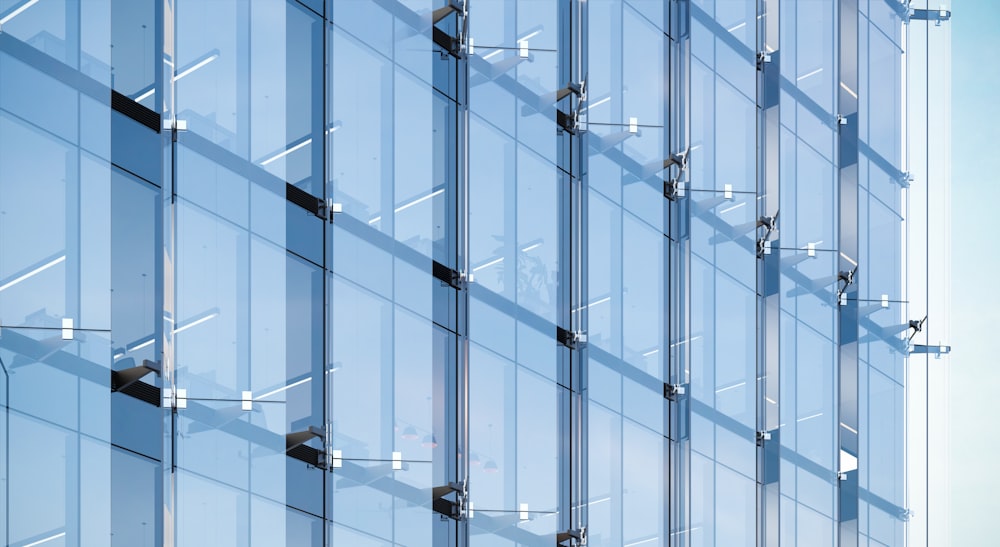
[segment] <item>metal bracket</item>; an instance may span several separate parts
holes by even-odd
[[[764,64],[771,62],[771,55],[765,51],[757,52],[757,70],[763,70]]]
[[[837,299],[838,305],[846,305],[846,291],[848,287],[854,283],[854,278],[859,266],[855,266],[851,271],[842,271],[838,272],[838,283],[843,282],[842,286],[838,288]]]
[[[757,431],[756,436],[756,441],[758,446],[763,446],[764,442],[771,440],[771,433],[768,431]]]
[[[664,397],[670,400],[675,401],[677,400],[686,393],[686,389],[685,385],[681,384],[674,384],[664,383]]]
[[[673,155],[664,162],[664,169],[671,167],[669,166],[678,165],[678,170],[676,176],[664,181],[664,197],[672,201],[676,201],[679,198],[684,196],[684,187],[681,180],[688,167],[688,158],[690,151],[690,147],[684,151]]]
[[[932,10],[934,9],[910,9],[907,20],[917,20],[934,21],[936,26],[940,26],[941,22],[950,20],[952,12],[950,10],[942,9]]]
[[[581,349],[586,346],[587,340],[587,336],[585,332],[579,331],[569,331],[560,327],[557,327],[557,341],[570,349],[575,350]]]
[[[325,440],[324,430],[315,426],[309,426],[306,430],[291,432],[285,434],[286,444],[286,452],[304,444],[313,438],[319,438]]]
[[[914,354],[933,354],[937,357],[949,354],[951,350],[951,346],[947,345],[935,345],[933,346],[916,344],[909,347],[909,353]]]
[[[128,366],[116,371],[111,370],[111,389],[113,392],[122,390],[138,381],[143,377],[150,373],[161,374],[161,368],[160,363],[144,359],[141,365],[134,365],[134,359],[128,357],[117,362],[125,364],[132,361],[132,366]]]
[[[324,201],[320,200],[319,207],[319,212],[318,216],[332,223],[334,220],[334,216],[343,212],[343,204],[341,203],[334,202],[332,198],[328,198]]]
[[[907,339],[908,342],[912,340],[918,333],[922,331],[923,326],[929,316],[925,315],[924,319],[918,320],[909,320],[907,327],[909,329],[913,329],[913,331]]]
[[[465,1],[455,4],[449,1],[446,5],[434,10],[431,15],[430,22],[432,27],[433,41],[442,48],[442,59],[449,55],[462,59],[468,49],[468,16],[467,5]],[[457,36],[448,35],[435,26],[436,24],[455,12],[460,19],[461,25]]]
[[[474,282],[474,274],[463,271],[459,271],[457,272],[453,272],[451,286],[459,290],[466,290],[470,284]]]
[[[173,118],[168,119],[164,119],[162,123],[163,124],[162,128],[167,131],[171,131],[172,135],[172,141],[177,142],[177,133],[189,130],[188,129],[188,124],[187,120]]]
[[[556,108],[556,121],[560,128],[572,134],[576,134],[579,127],[579,122],[582,112],[583,106],[586,101],[587,78],[585,77],[580,83],[570,82],[566,86],[555,93],[555,102],[557,103],[568,95],[575,95],[577,99],[576,103],[571,112],[567,114]]]
[[[466,290],[470,284],[474,282],[474,276],[471,272],[457,271],[450,268],[434,260],[432,267],[432,276],[440,281],[442,286],[449,286],[454,289],[459,290]]]
[[[587,341],[587,336],[585,332],[580,331],[576,331],[571,333],[571,337],[568,344],[571,349],[582,349],[586,345]]]
[[[758,258],[763,258],[764,254],[769,254],[769,248],[767,245],[768,240],[773,232],[777,230],[777,220],[780,210],[772,216],[761,216],[757,222],[757,228],[765,227],[765,234],[759,238],[756,246]]]
[[[461,482],[450,482],[443,486],[432,487],[432,498],[433,510],[445,517],[455,520],[464,520],[468,518],[469,506],[468,479]],[[456,492],[455,500],[444,499],[443,497]]]
[[[187,409],[187,393],[185,388],[179,388],[175,390],[166,387],[163,391],[163,402],[162,406],[165,408],[182,409]]]
[[[665,180],[664,179],[663,192],[664,197],[671,201],[675,201],[684,195],[684,189],[683,184],[677,178]]]
[[[556,546],[575,547],[583,547],[587,545],[587,540],[586,527],[576,528],[557,533],[556,540]]]

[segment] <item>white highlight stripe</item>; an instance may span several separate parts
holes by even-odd
[[[33,547],[65,536],[67,532],[62,532],[43,539],[29,544],[24,545],[23,547]]]
[[[584,111],[588,111],[589,109],[593,108],[610,101],[612,97],[608,96],[603,99],[596,101],[595,102],[590,104],[583,109]]]
[[[264,166],[269,164],[295,151],[304,147],[312,142],[311,138],[306,140],[267,159],[259,163]]]
[[[66,260],[65,254],[29,272],[24,274],[13,280],[8,282],[0,287],[0,292],[33,276]]]
[[[746,202],[742,202],[722,210],[719,213],[719,215],[725,214],[746,205]]]
[[[177,74],[173,77],[173,81],[177,81],[184,77],[201,68],[218,58],[220,56],[216,53],[215,53],[201,61]]]
[[[610,296],[591,302],[584,308],[589,308],[603,303],[608,302],[612,299],[611,298]]]
[[[312,380],[312,377],[306,377],[306,378],[285,386],[278,388],[274,390],[258,396],[255,400],[260,400],[271,396],[289,389],[303,384],[308,382]]]
[[[135,98],[134,101],[139,102],[140,102],[149,97],[153,95],[155,91],[155,86],[154,86],[144,93]]]
[[[500,49],[497,49],[492,52],[482,56],[481,55],[482,59],[487,60],[495,56],[500,54],[504,50]]]
[[[797,76],[797,81],[800,81],[807,78],[812,76],[818,74],[823,71],[822,67],[805,74],[798,77]]]
[[[398,213],[422,202],[432,198],[443,193],[445,188],[442,188],[420,198],[414,200],[399,207],[394,210],[395,213]]]
[[[539,29],[524,36],[518,39],[518,43],[519,42],[528,40],[541,33],[542,31],[543,30]]]
[[[841,427],[842,427],[854,433],[854,434],[858,434],[858,431],[842,422],[840,423]]]
[[[151,339],[145,341],[130,348],[128,348],[128,351],[135,351],[142,348],[146,347],[154,343],[155,342],[155,338],[149,338]]]
[[[207,321],[218,316],[218,312],[215,312],[187,324],[174,329],[172,333],[176,334]]]
[[[747,381],[743,381],[723,388],[717,389],[716,392],[717,394],[725,392],[736,388],[745,386]]]
[[[820,412],[815,414],[801,418],[797,419],[797,422],[801,422],[818,417],[822,416],[824,412]]]
[[[854,99],[858,99],[858,95],[852,90],[843,82],[840,82],[840,87],[850,94]]]
[[[12,12],[0,19],[0,26],[1,26],[7,23],[15,17],[39,1],[37,0],[29,0]],[[65,536],[65,533],[61,534]],[[29,546],[23,546],[26,547],[31,547]]]
[[[504,257],[498,258],[485,263],[473,268],[472,272],[475,272],[488,267],[499,263],[503,261]]]
[[[173,76],[172,80],[175,82],[197,70],[205,66],[219,57],[219,53],[214,53],[192,66]],[[140,102],[153,95],[155,91],[155,87],[153,87],[135,98],[135,102]],[[172,66],[174,66],[168,61],[164,61]]]

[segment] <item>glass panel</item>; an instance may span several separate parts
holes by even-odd
[[[155,334],[157,330],[157,299],[156,294],[158,273],[156,259],[158,205],[159,189],[120,171],[115,171],[112,176],[111,229],[112,268],[111,273],[112,290],[111,294],[113,343],[115,347],[115,359],[130,357],[140,364],[143,359],[157,360]]]
[[[445,424],[444,374],[449,362],[454,359],[454,335],[411,313],[335,275],[332,279],[333,302],[330,333],[333,351],[330,373],[333,428],[332,448],[342,455],[342,465],[333,469],[332,517],[336,523],[351,528],[354,532],[405,543],[432,544],[448,528],[431,510],[431,487],[445,484],[446,448],[450,439]],[[385,510],[371,511],[372,506],[381,506]],[[334,536],[340,537],[340,528],[334,528]]]
[[[0,54],[0,183],[0,315],[4,323],[0,339],[0,477],[5,493],[0,514],[0,536],[9,545],[107,545],[112,529],[111,502],[111,298],[112,190],[109,95],[96,100],[61,80],[65,79],[90,91],[109,85],[110,17],[107,1],[88,2],[1,0],[0,11],[4,52]],[[74,74],[66,65],[79,69],[82,77],[56,75]]]
[[[395,239],[444,264],[451,264],[450,237],[446,211],[453,200],[451,188],[453,172],[449,167],[453,153],[449,151],[454,140],[454,107],[452,103],[422,83],[397,70],[395,79],[394,206],[392,217],[395,228]],[[389,215],[389,211],[379,211],[384,219]]]
[[[323,133],[313,113],[319,110],[321,86],[316,85],[321,69],[322,24],[315,14],[294,2],[272,2],[252,5],[234,0],[207,2],[184,0],[176,5],[177,58],[173,78],[176,89],[177,117],[188,122],[189,130],[253,163],[281,179],[294,184],[314,195],[322,195],[321,187],[314,179],[320,168]]]
[[[558,404],[563,388],[523,367],[472,344],[470,348],[469,437],[473,457],[470,484],[476,484],[471,497],[476,513],[470,524],[479,530],[470,537],[471,545],[488,545],[505,538],[523,543],[553,543],[558,524]]]
[[[113,89],[129,97],[150,109],[158,111],[154,87],[156,78],[158,51],[156,43],[156,0],[111,0],[111,68]]]
[[[160,503],[161,467],[158,461],[142,457],[123,450],[112,449],[111,500],[112,526],[111,531],[111,546],[116,547],[155,546],[161,541],[162,533],[162,512]]]
[[[391,62],[356,40],[349,34],[334,26],[331,35],[331,62],[333,74],[352,74],[351,78],[332,78],[330,83],[331,117],[329,122],[330,156],[329,176],[336,201],[344,203],[344,214],[357,218],[377,230],[391,234],[392,226],[390,217],[383,222],[381,211],[390,207],[392,194],[393,74]],[[335,9],[360,6],[362,2],[335,2]]]
[[[69,0],[32,1],[28,0],[1,0],[0,5],[0,23],[3,27],[3,32],[36,49],[76,69],[83,60],[83,70],[104,82],[108,82],[110,50],[107,39],[110,28],[109,0],[97,0],[80,5]],[[94,25],[90,31],[81,36],[78,30],[83,20]],[[103,36],[106,40],[98,47],[90,41]],[[83,58],[78,60],[79,53],[84,53]]]
[[[4,324],[55,328],[61,326],[60,318],[73,318],[75,328],[110,329],[110,307],[107,298],[99,298],[109,289],[110,187],[110,171],[107,163],[87,154],[46,132],[0,111],[0,204],[0,248],[3,258],[0,262],[0,306],[4,311]],[[80,275],[82,286],[67,281]],[[103,293],[90,292],[103,289]]]
[[[64,340],[60,329],[28,328],[5,328],[0,343],[0,359],[8,397],[4,409],[6,434],[2,448],[9,506],[5,525],[10,543],[22,545],[43,539],[65,545],[105,544],[110,533],[111,459],[110,446],[110,391],[108,387],[110,342],[97,331],[75,332],[72,339]]]

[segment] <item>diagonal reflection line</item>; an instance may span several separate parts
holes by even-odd
[[[22,5],[0,19],[0,26],[1,26],[7,23],[15,17],[39,1],[37,0],[29,0]]]
[[[7,282],[0,286],[0,291],[5,290],[31,277],[65,261],[66,257],[65,255],[61,255],[56,258],[37,267]]]

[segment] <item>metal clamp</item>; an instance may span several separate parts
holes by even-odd
[[[460,482],[450,482],[443,486],[433,487],[432,492],[433,502],[433,510],[443,516],[455,520],[466,520],[469,516],[469,503],[468,478]],[[457,494],[454,500],[448,500],[443,498],[453,493]]]
[[[164,119],[162,123],[162,129],[166,131],[171,131],[173,141],[177,143],[177,134],[180,132],[184,132],[188,130],[188,120],[173,118],[168,119]]]
[[[187,390],[184,388],[179,388],[175,390],[171,388],[164,388],[162,392],[163,394],[163,402],[162,406],[165,408],[180,409],[187,409]]]
[[[587,545],[587,540],[586,527],[576,528],[557,533],[556,540],[556,546],[575,547],[582,547]]]
[[[933,354],[938,358],[942,355],[948,355],[951,351],[951,345],[935,345],[931,346],[927,345],[916,344],[909,346],[909,354]]]
[[[684,188],[683,183],[679,181],[679,177],[667,180],[664,180],[663,193],[664,197],[671,201],[675,201],[679,198],[684,196]]]
[[[675,401],[677,400],[686,393],[686,389],[685,385],[681,384],[674,384],[664,383],[664,397],[670,400]]]
[[[580,331],[575,331],[570,333],[571,335],[568,341],[568,346],[572,349],[582,349],[586,345],[587,341],[587,333]]]
[[[761,216],[757,222],[757,228],[765,228],[765,234],[757,240],[757,257],[762,258],[765,254],[769,254],[770,247],[766,244],[773,232],[777,230],[777,219],[780,211],[776,211],[773,216]]]
[[[570,331],[557,326],[556,338],[558,342],[563,345],[572,350],[578,350],[584,348],[587,342],[587,334],[582,331]]]
[[[473,273],[462,271],[453,272],[451,285],[456,289],[461,290],[467,289],[470,284],[474,282],[474,275]]]
[[[318,217],[323,218],[332,223],[334,219],[334,215],[339,214],[343,212],[343,204],[335,202],[332,198],[328,198],[325,200],[320,200],[319,207]]]
[[[570,82],[562,89],[556,92],[556,102],[570,94],[575,95],[577,99],[576,104],[568,115],[558,109],[556,110],[557,124],[564,130],[568,131],[572,134],[576,134],[579,124],[581,115],[583,111],[583,106],[587,99],[586,96],[587,80],[586,76],[580,83]]]
[[[757,55],[757,70],[763,70],[764,64],[770,63],[772,59],[770,54],[765,51],[760,51]]]
[[[858,265],[849,271],[842,271],[838,272],[838,283],[843,282],[843,285],[838,288],[837,297],[838,305],[842,306],[847,304],[846,297],[846,291],[848,287],[854,283],[854,277],[858,269]]]
[[[917,20],[934,21],[936,26],[940,26],[941,22],[950,20],[952,13],[950,10],[944,9],[910,9],[906,20]]]
[[[664,181],[664,197],[672,201],[676,201],[679,198],[684,196],[684,186],[681,180],[688,167],[688,158],[690,151],[690,147],[684,151],[673,155],[664,162],[664,169],[668,168],[673,165],[678,165],[678,170],[676,176]]]
[[[771,441],[771,435],[770,431],[763,430],[765,431],[757,431],[756,436],[756,441],[758,446],[763,446],[764,441]]]

